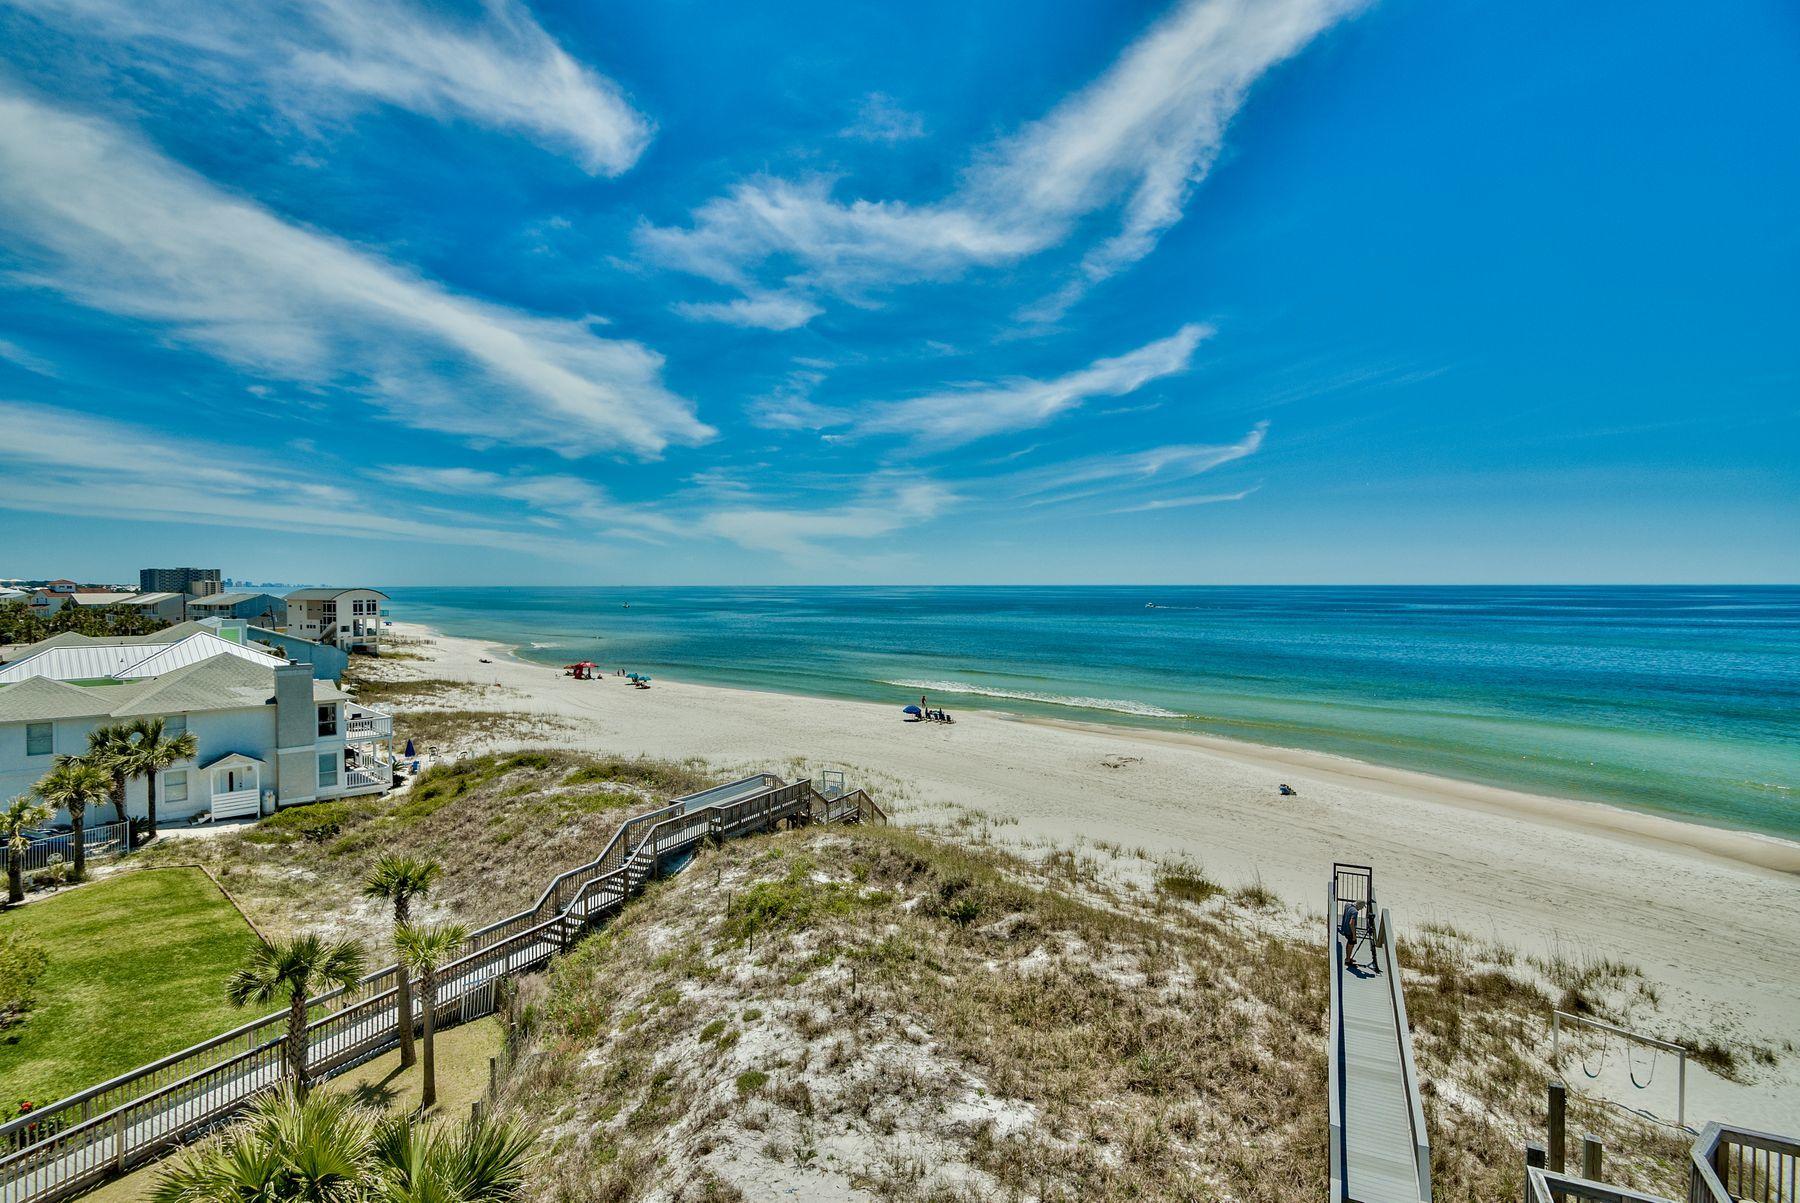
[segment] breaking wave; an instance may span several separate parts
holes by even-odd
[[[1170,718],[1187,718],[1185,714],[1152,705],[1126,700],[1052,694],[1028,691],[993,688],[962,682],[942,680],[890,680],[884,684],[931,693],[960,694],[1021,701],[1083,709],[1107,711],[1143,717]]]

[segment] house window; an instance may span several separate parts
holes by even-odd
[[[170,803],[184,802],[188,800],[188,774],[186,770],[173,770],[163,773],[163,801]]]
[[[26,754],[30,756],[51,755],[54,749],[54,725],[50,723],[27,723],[26,728]]]
[[[165,717],[164,724],[164,734],[166,739],[174,739],[178,738],[187,732],[187,721],[185,715],[170,715]]]
[[[317,708],[318,720],[318,735],[322,737],[335,736],[338,731],[337,709],[335,705],[322,705]]]
[[[338,764],[337,757],[335,753],[318,755],[319,787],[335,787],[338,783]]]

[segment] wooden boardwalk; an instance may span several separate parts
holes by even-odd
[[[1404,1000],[1385,914],[1374,910],[1372,875],[1365,870],[1347,875],[1339,867],[1331,894],[1332,940],[1331,1075],[1334,1203],[1417,1203],[1430,1200],[1429,1155],[1405,1019]],[[1353,944],[1353,964],[1345,966],[1346,942]]]

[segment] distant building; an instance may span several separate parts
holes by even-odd
[[[208,596],[222,591],[222,578],[220,569],[188,568],[147,568],[139,570],[139,592],[172,592],[195,596]]]
[[[255,623],[267,628],[278,628],[286,626],[288,609],[285,599],[276,595],[262,592],[230,591],[189,599],[187,603],[187,617],[198,620],[217,617],[239,619]]]
[[[149,635],[98,639],[67,632],[31,646],[0,670],[0,797],[26,793],[55,763],[56,755],[84,752],[88,732],[100,725],[147,717],[163,717],[168,732],[191,731],[199,744],[197,757],[158,774],[159,821],[172,821],[208,813],[217,819],[253,815],[279,806],[383,791],[392,779],[392,716],[359,704],[328,682],[313,679],[313,668],[227,639],[195,622]],[[128,785],[127,813],[145,814],[147,791],[142,778]]]
[[[287,594],[288,612],[286,633],[350,651],[364,651],[378,655],[387,615],[381,606],[389,600],[383,592],[366,588],[326,588],[301,588]]]
[[[87,589],[55,590],[46,588],[37,591],[27,599],[27,605],[42,618],[58,613],[66,606],[94,608],[121,606],[137,609],[153,617],[172,623],[183,621],[187,598],[178,592],[136,593]]]

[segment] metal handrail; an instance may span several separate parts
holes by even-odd
[[[1336,941],[1338,926],[1337,880],[1335,874],[1328,885],[1327,926],[1327,948],[1331,963],[1329,986],[1328,1030],[1333,1034],[1328,1059],[1330,1203],[1336,1203],[1345,1198],[1345,1166],[1344,1129],[1342,1113],[1342,1071],[1340,1065],[1342,1043],[1338,1038],[1341,1022],[1341,991],[1340,976],[1343,971],[1341,958],[1336,955]]]
[[[1380,913],[1379,926],[1388,955],[1389,976],[1388,983],[1396,1020],[1396,1028],[1400,1044],[1401,1068],[1409,1102],[1409,1120],[1414,1136],[1415,1172],[1418,1184],[1418,1198],[1426,1203],[1431,1201],[1430,1146],[1417,1079],[1417,1074],[1394,936],[1387,909],[1383,908]]]

